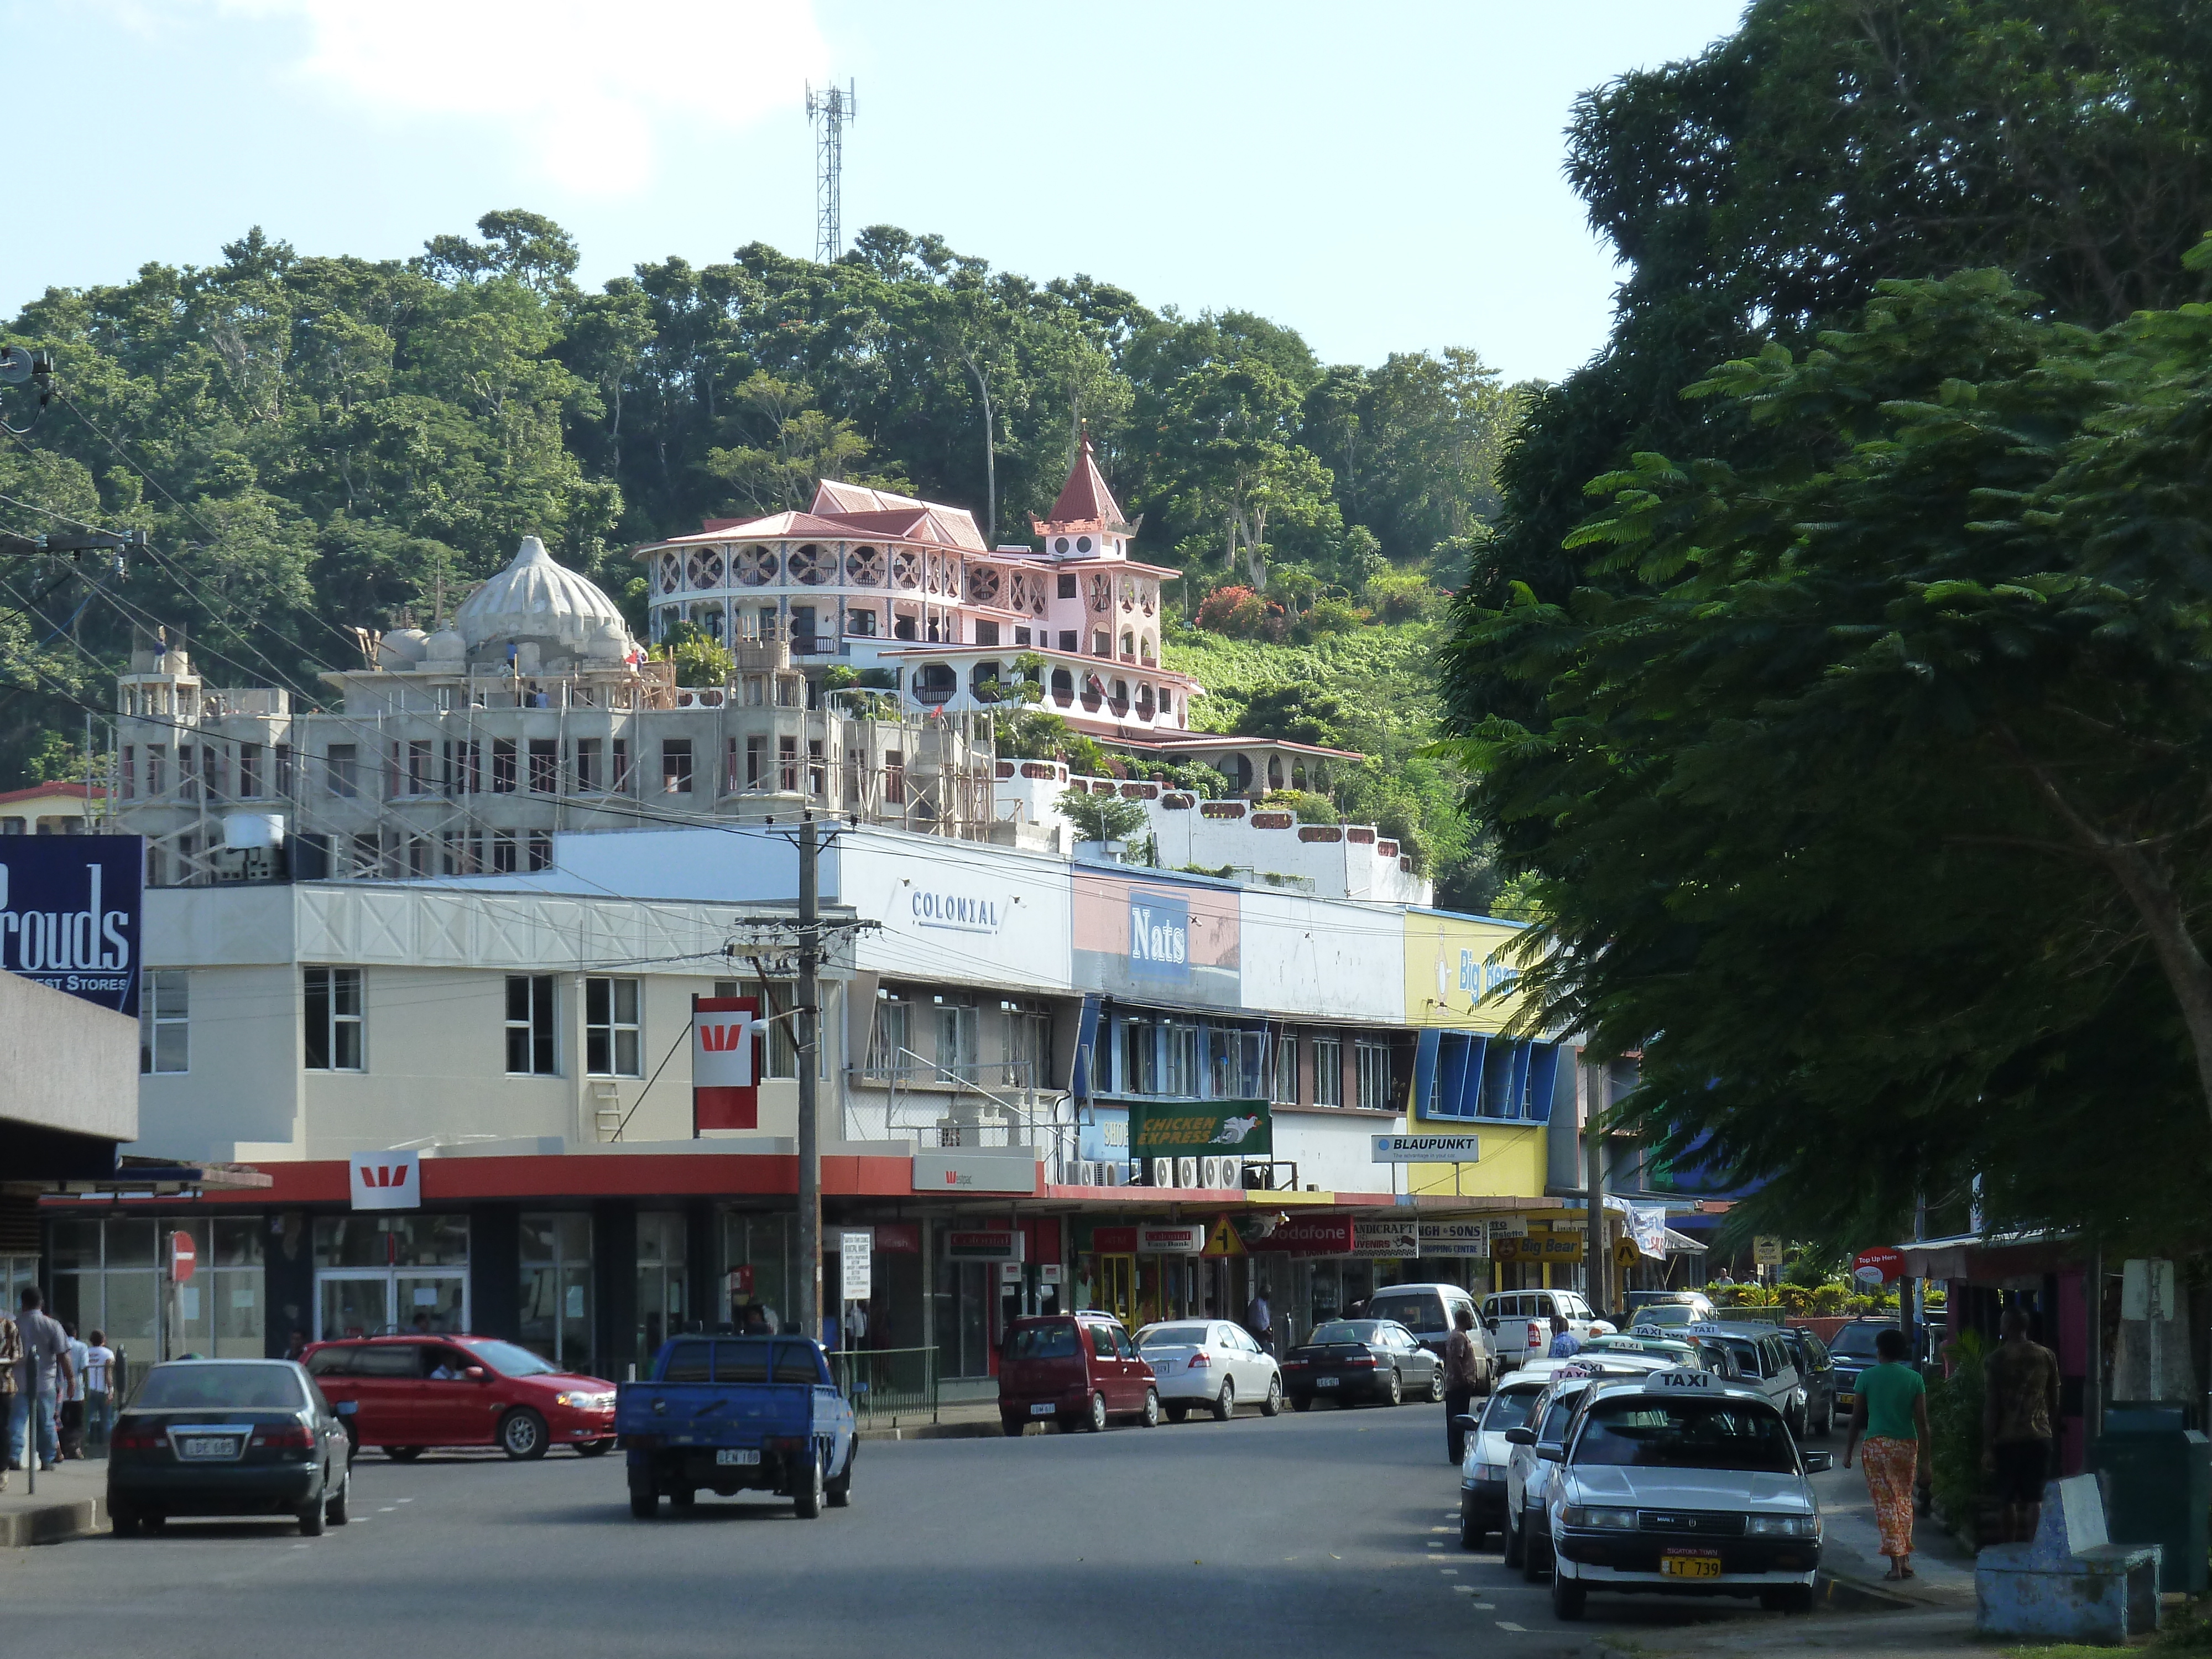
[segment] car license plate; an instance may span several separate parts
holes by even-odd
[[[1034,1402],[1030,1409],[1032,1416],[1046,1416],[1052,1415],[1056,1408],[1054,1402],[1047,1401]]]
[[[716,1451],[716,1463],[721,1466],[757,1466],[761,1461],[761,1453],[757,1449],[726,1449]]]
[[[1662,1552],[1660,1565],[1661,1575],[1683,1578],[1719,1578],[1722,1575],[1722,1559],[1717,1552],[1670,1549]]]
[[[190,1459],[221,1459],[235,1457],[239,1453],[239,1443],[235,1438],[226,1437],[192,1437],[184,1438],[178,1443],[180,1456]]]
[[[1321,1377],[1316,1379],[1316,1388],[1332,1388],[1339,1386],[1340,1379],[1336,1377]]]

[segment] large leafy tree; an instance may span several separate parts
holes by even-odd
[[[1691,389],[1756,434],[1787,434],[1758,461],[1676,463],[1650,452],[1590,487],[1610,502],[1568,538],[1590,579],[1558,602],[1523,585],[1469,619],[1469,637],[1525,695],[1536,717],[1486,720],[1473,749],[1480,799],[1550,916],[1528,978],[1547,1017],[1644,1054],[1644,1084],[1626,1110],[1665,1152],[1717,1158],[1775,1177],[1757,1204],[1844,1238],[1978,1175],[1993,1213],[2201,1244],[2200,1188],[2212,1151],[2212,976],[2202,945],[2212,823],[2212,317],[2201,307],[2142,314],[2097,333],[2042,318],[2043,299],[1987,270],[1933,283],[1884,284],[1861,326],[1727,364]]]

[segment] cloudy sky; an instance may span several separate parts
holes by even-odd
[[[49,287],[121,281],[145,260],[204,264],[252,224],[306,251],[399,258],[494,207],[532,207],[576,234],[592,283],[672,253],[703,264],[753,240],[809,252],[814,201],[805,86],[854,82],[859,115],[847,138],[845,226],[898,223],[1039,279],[1081,272],[1123,284],[1152,306],[1250,308],[1300,329],[1328,361],[1376,362],[1390,351],[1471,344],[1513,378],[1564,374],[1602,340],[1616,273],[1560,178],[1561,131],[1576,93],[1630,69],[1692,54],[1734,26],[1741,0],[1462,0],[1456,4],[1128,0],[1112,7],[992,0],[0,0],[13,141],[0,245],[0,316]]]

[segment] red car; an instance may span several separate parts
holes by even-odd
[[[308,1346],[301,1359],[346,1426],[354,1447],[377,1445],[398,1461],[410,1461],[428,1447],[498,1445],[512,1460],[538,1459],[555,1443],[573,1445],[580,1455],[600,1455],[613,1447],[616,1389],[611,1382],[558,1370],[533,1352],[509,1342],[476,1336],[410,1336],[328,1340]]]
[[[1047,1421],[1063,1430],[1078,1425],[1094,1432],[1103,1429],[1111,1415],[1136,1416],[1148,1427],[1159,1422],[1160,1406],[1155,1375],[1150,1364],[1139,1356],[1117,1321],[1105,1313],[1086,1311],[1071,1315],[1018,1318],[1009,1324],[1000,1355],[1000,1402],[1005,1432],[1018,1436],[1027,1421]]]

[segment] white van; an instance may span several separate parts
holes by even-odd
[[[1550,1321],[1555,1315],[1564,1317],[1577,1338],[1588,1338],[1595,1316],[1580,1292],[1555,1289],[1492,1292],[1482,1300],[1481,1315],[1484,1327],[1492,1334],[1501,1371],[1510,1370],[1516,1360],[1543,1357],[1553,1336]]]

